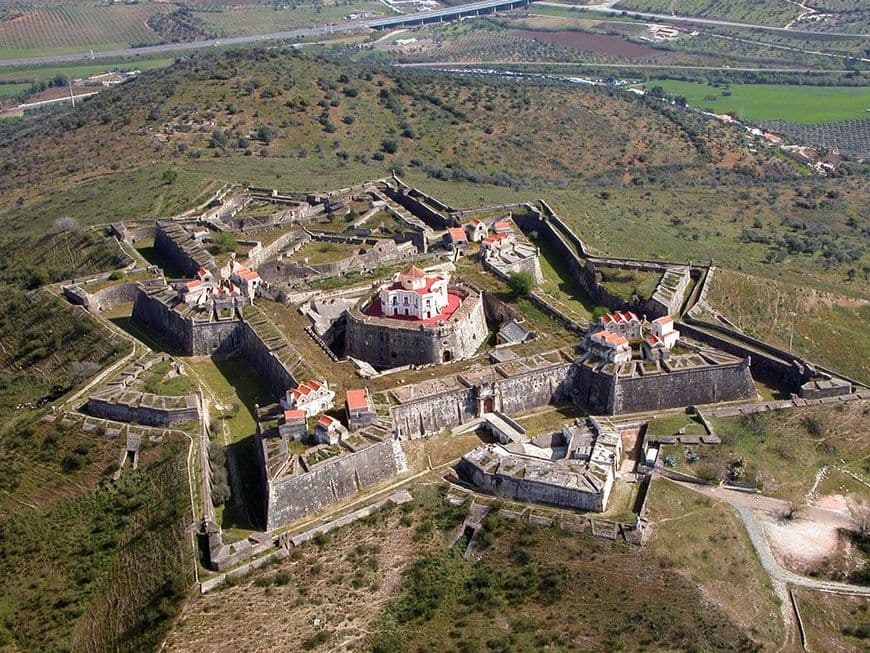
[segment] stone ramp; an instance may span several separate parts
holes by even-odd
[[[451,536],[447,548],[451,548],[457,544],[463,536],[468,536],[468,543],[462,557],[468,559],[472,552],[473,546],[482,527],[482,523],[485,516],[492,510],[491,506],[477,503],[472,499],[468,514],[463,522],[459,525]]]

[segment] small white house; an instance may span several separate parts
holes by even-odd
[[[237,267],[230,277],[239,287],[243,295],[249,298],[255,297],[256,291],[262,281],[260,275],[256,272],[245,267]]]
[[[303,411],[306,417],[312,417],[329,409],[333,404],[335,392],[329,389],[328,384],[311,380],[302,383],[298,386],[287,391],[281,403],[284,408],[290,410],[295,409]]]
[[[464,226],[469,239],[473,242],[480,242],[487,237],[489,230],[488,226],[482,220],[474,219]]]
[[[318,420],[316,424],[314,438],[318,444],[334,445],[347,436],[347,429],[342,425],[340,421],[327,415],[322,415]]]

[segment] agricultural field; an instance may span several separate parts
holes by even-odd
[[[867,159],[870,155],[870,117],[860,120],[850,120],[837,122],[813,124],[775,120],[760,121],[759,125],[765,129],[773,131],[791,141],[825,149],[836,149],[850,157]]]
[[[373,16],[383,16],[393,14],[385,4],[368,0],[353,0],[352,2],[302,3],[287,9],[277,9],[264,7],[231,9],[218,12],[194,12],[195,17],[212,29],[224,36],[239,36],[282,31],[329,22],[342,22],[347,14],[367,12]]]
[[[149,3],[140,5],[96,6],[78,5],[23,9],[11,9],[5,19],[0,21],[0,59],[55,54],[117,49],[139,44],[153,44],[161,39],[147,26],[146,21],[155,14],[167,11],[167,7]]]
[[[47,83],[57,77],[72,79],[84,78],[109,72],[126,72],[136,70],[144,71],[173,64],[174,59],[165,57],[145,58],[136,57],[132,59],[123,59],[111,60],[84,65],[75,64],[69,65],[53,65],[33,67],[5,67],[0,70],[0,92],[10,83],[30,84],[35,81],[43,81]]]
[[[757,122],[779,120],[800,123],[821,123],[867,119],[870,106],[870,87],[843,87],[753,84],[712,85],[664,79],[655,79],[648,82],[646,87],[661,86],[668,94],[684,96],[688,104],[716,113],[731,113],[739,119]]]
[[[0,100],[8,98],[14,98],[26,92],[31,86],[29,83],[11,83],[7,84],[0,84]]]
[[[667,14],[675,13],[679,15],[703,17],[723,20],[783,27],[799,15],[800,9],[797,5],[776,0],[740,0],[736,1],[722,0],[681,0],[676,3],[672,0],[621,0],[616,4],[616,8],[652,13]]]

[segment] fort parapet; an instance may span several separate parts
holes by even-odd
[[[183,354],[192,356],[227,355],[240,352],[277,397],[288,388],[298,386],[292,371],[299,362],[300,357],[294,348],[259,310],[241,301],[217,308],[201,311],[175,303],[176,294],[169,286],[158,288],[141,288],[133,306],[133,319],[144,324],[178,346]]]
[[[606,363],[584,356],[577,359],[572,368],[569,385],[574,402],[592,414],[616,415],[755,398],[756,393],[750,372],[750,357],[740,358],[721,351],[700,348],[693,354],[674,356],[665,361],[635,360],[620,364]]]
[[[261,493],[267,531],[292,522],[378,483],[385,481],[407,469],[407,462],[398,440],[389,433],[389,428],[378,425],[371,426],[336,445],[314,447],[302,454],[291,453],[289,436],[282,435],[274,428],[264,429],[262,420],[258,426],[255,448],[260,476]]]
[[[397,435],[403,439],[413,439],[427,436],[466,423],[487,413],[497,411],[507,414],[520,413],[558,401],[564,396],[563,387],[571,364],[568,356],[559,350],[536,355],[392,389],[386,393]]]

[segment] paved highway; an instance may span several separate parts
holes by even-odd
[[[96,59],[131,57],[181,52],[212,47],[241,45],[280,40],[296,40],[308,37],[347,32],[363,29],[380,29],[412,23],[435,22],[478,12],[488,13],[512,5],[524,4],[524,0],[481,0],[479,1],[447,8],[392,17],[350,22],[262,34],[214,39],[182,43],[177,43],[102,51],[93,53],[65,54],[7,59],[0,60],[0,67],[25,66],[79,62]]]
[[[779,32],[798,35],[819,35],[864,38],[870,37],[868,34],[811,31],[807,30],[795,30],[790,28],[705,18],[666,14],[648,13],[616,7],[616,0],[596,5],[577,5],[568,3],[554,2],[547,0],[541,0],[534,3],[538,5],[614,14],[624,14],[663,21],[671,21],[740,28]]]
[[[399,16],[327,25],[254,35],[232,37],[183,43],[177,43],[102,51],[93,53],[67,54],[17,58],[0,60],[0,67],[25,66],[79,62],[95,59],[121,58],[182,52],[212,47],[242,45],[281,40],[297,40],[309,37],[348,32],[364,29],[381,29],[417,23],[427,23],[450,19],[479,12],[487,13],[512,6],[523,4],[523,0],[483,0],[463,5]],[[631,11],[630,14],[663,21],[675,21],[731,27],[738,27],[797,34],[837,36],[835,32],[812,32],[760,25],[691,17],[646,13]],[[543,0],[534,4],[566,8],[577,8],[582,10],[620,14],[624,11],[614,7],[615,0],[596,5],[583,6]],[[847,34],[856,38],[869,36],[858,34]]]

